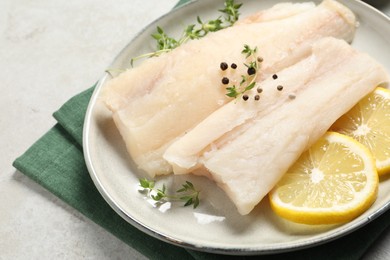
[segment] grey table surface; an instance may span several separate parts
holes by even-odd
[[[145,259],[145,257],[91,221],[12,167],[12,161],[20,155],[52,126],[55,122],[51,115],[69,98],[90,86],[97,80],[118,51],[126,44],[145,26],[170,10],[176,4],[177,0],[131,0],[104,1],[100,0],[66,0],[40,0],[36,1],[20,0],[1,0],[0,5],[0,72],[2,81],[0,85],[0,146],[2,153],[0,157],[0,259]],[[386,230],[381,237],[367,253],[364,259],[390,259],[390,230]],[[382,11],[390,15],[390,1],[370,0]]]

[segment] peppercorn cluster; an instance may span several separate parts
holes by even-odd
[[[227,76],[223,76],[221,80],[222,84],[226,86],[227,93],[226,96],[236,98],[240,95],[244,101],[249,100],[249,95],[246,93],[257,85],[256,80],[260,68],[260,64],[264,61],[262,57],[257,56],[257,47],[253,48],[245,44],[243,49],[241,53],[244,54],[247,61],[248,62],[243,64],[247,67],[246,75],[241,75],[241,81],[238,86],[234,84],[229,86],[231,81]],[[264,91],[259,85],[256,89],[258,93],[253,96],[254,101],[260,101],[260,94]],[[220,63],[220,68],[223,72],[229,69],[228,63],[224,61]],[[230,68],[234,70],[238,67],[236,63],[231,63]],[[284,87],[281,85],[277,85],[276,88],[277,91],[282,91]],[[274,80],[278,79],[278,75],[273,73],[272,78]],[[289,98],[291,99],[295,99],[295,95],[291,94],[290,93]]]
[[[226,95],[233,97],[237,97],[240,93],[238,92],[237,91],[235,86],[231,87],[229,87],[226,89],[231,91]],[[248,76],[252,76],[256,74],[258,68],[253,66],[248,66],[247,73]],[[253,88],[255,83],[253,86],[249,88],[247,87],[241,92],[242,96],[242,99],[245,101],[249,100],[249,98],[248,94],[245,94],[246,91]],[[260,95],[263,91],[263,90],[260,86],[256,88],[257,94],[253,97],[255,101],[259,101],[260,99]],[[220,65],[220,70],[225,71],[229,69],[229,66],[227,62],[221,62]],[[224,85],[229,85],[230,81],[229,77],[224,76],[220,82]],[[283,86],[278,84],[276,88],[279,92],[283,90]],[[237,69],[237,64],[233,63],[230,66],[231,69]],[[278,79],[278,75],[273,73],[272,77],[274,80]],[[242,77],[243,79],[240,85],[244,84],[246,80],[246,79],[243,75]],[[261,62],[264,60],[260,57],[258,57],[256,61]],[[291,94],[290,93],[289,98],[294,100],[295,96]],[[234,89],[235,93],[232,93]],[[254,82],[250,83],[253,84]]]

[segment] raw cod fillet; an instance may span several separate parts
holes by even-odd
[[[296,54],[303,58],[298,63],[277,73],[278,78],[275,79],[271,76],[256,84],[264,91],[260,94],[261,100],[257,102],[253,102],[253,96],[257,94],[255,89],[248,92],[251,99],[248,103],[240,99],[231,101],[211,114],[182,137],[178,139],[169,146],[163,156],[172,166],[175,174],[184,174],[192,172],[202,166],[203,156],[240,135],[256,120],[273,112],[286,102],[298,95],[308,87],[308,82],[330,70],[349,57],[353,51],[343,43],[338,42],[333,38],[324,38],[312,44],[305,44],[293,52],[292,55]],[[280,92],[276,90],[277,85],[288,86],[285,90]]]
[[[283,19],[308,11],[316,7],[316,6],[313,2],[295,3],[291,3],[288,2],[284,3],[279,3],[268,9],[259,11],[240,20],[235,23],[235,26],[243,24],[248,24],[258,22],[264,22]]]
[[[167,148],[175,141],[197,125],[211,113],[231,100],[226,95],[225,87],[221,83],[221,72],[219,68],[220,62],[225,61],[229,63],[234,62],[240,65],[236,73],[240,75],[245,73],[246,68],[242,65],[245,61],[241,52],[244,45],[257,46],[259,53],[264,60],[261,67],[259,81],[263,80],[268,76],[303,59],[300,55],[291,55],[294,49],[302,45],[323,37],[330,36],[343,39],[350,42],[353,38],[356,25],[355,17],[349,9],[332,0],[326,0],[316,7],[307,5],[303,7],[296,5],[290,14],[284,6],[265,12],[260,12],[258,20],[255,15],[243,20],[235,26],[210,34],[199,40],[193,40],[166,54],[145,61],[137,67],[127,71],[107,83],[102,92],[102,98],[113,114],[113,119],[125,142],[128,151],[139,168],[144,170],[151,176],[172,173],[172,168],[162,156]]]
[[[276,184],[292,164],[296,161],[303,151],[310,147],[316,140],[322,136],[337,119],[351,108],[362,98],[373,90],[376,86],[389,80],[388,76],[383,67],[370,57],[355,50],[344,41],[331,38],[325,38],[313,44],[311,55],[300,62],[278,73],[279,78],[284,81],[283,93],[279,93],[275,88],[266,88],[263,92],[270,91],[280,95],[281,102],[273,106],[264,113],[259,109],[260,113],[247,122],[242,122],[241,129],[230,132],[228,140],[224,140],[217,146],[204,153],[199,161],[211,177],[227,194],[236,206],[240,214],[248,214]],[[237,101],[237,111],[240,115],[245,114],[245,106],[259,105],[262,109],[261,101],[267,104],[266,96],[257,103],[253,100],[243,101]],[[288,98],[289,93],[295,93],[295,98]],[[225,109],[231,104],[226,104],[221,110]],[[239,135],[233,132],[239,130]],[[223,123],[223,118],[218,121]]]

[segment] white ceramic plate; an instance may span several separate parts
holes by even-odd
[[[223,192],[210,181],[205,178],[192,176],[168,177],[162,179],[159,185],[164,182],[170,187],[176,187],[184,180],[189,180],[202,189],[200,206],[194,210],[175,203],[156,206],[138,191],[139,178],[144,177],[129,159],[123,142],[111,118],[110,113],[98,99],[101,88],[110,77],[108,74],[102,78],[93,95],[87,113],[84,130],[84,150],[86,162],[93,181],[102,195],[115,211],[126,220],[146,233],[170,243],[199,250],[229,254],[261,254],[281,252],[303,248],[326,242],[351,232],[367,223],[387,209],[390,201],[390,180],[385,180],[381,182],[377,201],[368,211],[350,223],[337,226],[319,226],[315,227],[295,224],[285,221],[274,215],[265,198],[252,213],[246,216],[241,216]],[[181,32],[185,25],[195,23],[197,14],[204,19],[214,19],[218,14],[217,10],[223,8],[223,0],[205,0],[191,3],[164,16],[146,28],[121,51],[109,68],[121,68],[128,67],[130,58],[154,50],[155,42],[150,36],[155,30],[157,25],[163,27],[169,34]],[[342,2],[351,8],[357,16],[360,23],[353,45],[357,48],[369,53],[390,70],[390,20],[382,14],[365,4],[354,0],[346,0]],[[280,1],[264,0],[259,1],[243,0],[244,4],[240,11],[243,17],[252,10],[268,8]]]

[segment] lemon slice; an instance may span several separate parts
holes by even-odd
[[[378,176],[376,171],[375,162],[369,150],[364,146],[350,137],[334,132],[328,132],[313,145],[310,149],[303,153],[292,167],[288,171],[269,194],[272,209],[280,216],[295,222],[306,224],[332,224],[350,221],[365,211],[376,199],[378,187]]]
[[[344,115],[332,126],[332,130],[352,137],[368,147],[376,159],[376,163],[378,174],[381,175],[390,172],[390,90],[384,88],[378,87],[370,94],[363,99],[354,107]]]

